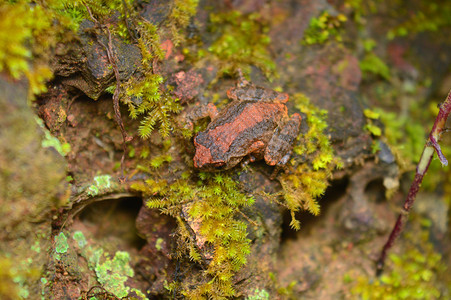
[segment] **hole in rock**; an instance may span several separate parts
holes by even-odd
[[[136,219],[142,205],[142,199],[138,197],[129,197],[127,198],[113,199],[96,202],[87,206],[79,215],[79,220],[92,230],[94,236],[99,239],[110,237],[115,237],[123,241],[126,245],[136,249],[141,249],[147,242],[139,236],[135,224]]]

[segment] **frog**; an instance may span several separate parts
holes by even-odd
[[[244,78],[243,73],[239,72],[239,79],[235,86],[227,90],[227,95],[231,102],[220,111],[211,102],[207,105],[198,107],[192,118],[194,120],[209,116],[211,121],[204,130],[199,132],[194,138],[195,153],[193,160],[195,168],[206,171],[230,170],[241,162],[245,164],[259,160],[264,160],[268,165],[280,168],[286,165],[291,156],[294,142],[299,133],[302,117],[297,113],[289,116],[286,104],[289,99],[288,93],[278,92],[268,88],[257,86]]]

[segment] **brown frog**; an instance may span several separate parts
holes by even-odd
[[[245,158],[250,161],[264,159],[269,166],[284,166],[290,158],[294,140],[300,131],[301,117],[298,113],[288,118],[287,108],[285,104],[288,100],[288,94],[278,92],[251,84],[240,74],[240,79],[236,86],[228,90],[227,95],[233,101],[218,113],[213,103],[199,109],[194,119],[210,116],[211,122],[204,131],[198,133],[194,140],[196,150],[194,158],[194,167],[209,171],[230,169],[236,165]]]

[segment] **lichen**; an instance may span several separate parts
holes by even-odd
[[[119,298],[127,297],[132,292],[142,299],[146,299],[145,295],[140,290],[126,286],[126,281],[130,278],[134,276],[134,271],[130,264],[131,259],[129,253],[124,251],[118,251],[115,253],[113,258],[101,248],[97,246],[89,245],[84,235],[80,230],[73,233],[73,239],[78,247],[79,254],[87,260],[89,268],[95,272],[97,280],[103,289]]]
[[[134,270],[129,266],[130,258],[129,253],[122,251],[117,251],[112,260],[107,253],[104,253],[102,249],[98,249],[93,257],[91,262],[95,265],[94,269],[96,273],[98,282],[108,291],[120,298],[128,296],[131,287],[126,286],[125,283],[129,277],[134,277]]]
[[[94,183],[89,186],[86,190],[86,192],[88,195],[93,197],[105,192],[109,190],[113,187],[112,179],[110,175],[100,175],[94,177]]]
[[[270,296],[268,292],[264,289],[259,290],[261,289],[256,288],[253,294],[248,296],[247,299],[248,300],[269,300],[270,298]]]
[[[33,260],[30,258],[18,261],[13,261],[9,256],[2,256],[0,259],[0,298],[5,299],[27,299],[30,297],[29,282],[37,280],[40,275],[40,270],[35,268],[32,264]]]
[[[86,239],[84,235],[81,231],[77,231],[73,233],[73,238],[76,242],[78,246],[80,249],[84,248],[87,244],[87,243]]]
[[[63,254],[61,253],[66,253],[69,247],[67,240],[67,238],[63,232],[60,232],[59,235],[55,236],[55,252],[58,253]]]

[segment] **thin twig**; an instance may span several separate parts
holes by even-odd
[[[395,241],[399,236],[402,231],[408,216],[410,210],[414,202],[425,174],[432,160],[434,152],[436,152],[443,166],[447,166],[448,162],[444,156],[438,143],[443,132],[447,131],[445,125],[448,117],[451,112],[451,90],[446,99],[442,105],[440,105],[440,109],[428,139],[423,150],[421,157],[416,169],[416,173],[401,212],[389,237],[382,250],[379,258],[377,262],[377,274],[381,274],[383,270],[386,257],[389,250],[393,245]]]
[[[101,24],[99,22],[93,15],[88,5],[85,2],[84,4],[91,18],[97,27],[101,29],[106,31],[108,38],[108,45],[105,45],[99,38],[98,42],[106,49],[108,60],[113,69],[116,81],[116,88],[113,95],[113,106],[115,114],[115,119],[120,128],[123,139],[122,148],[123,146],[123,151],[121,159],[121,175],[119,179],[121,182],[125,182],[124,170],[124,166],[126,150],[126,143],[132,140],[132,137],[128,135],[126,131],[123,123],[119,106],[120,83],[120,76],[117,64],[117,60],[113,50],[113,48],[111,32],[108,27]]]

